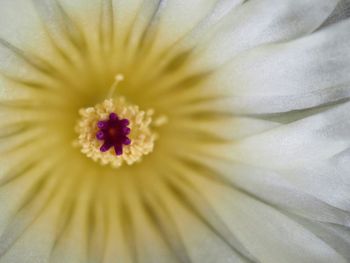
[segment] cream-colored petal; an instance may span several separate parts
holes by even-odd
[[[205,41],[201,41],[198,64],[199,65],[208,61],[211,65],[220,65],[228,61],[241,52],[256,46],[273,42],[279,42],[293,39],[310,33],[319,27],[333,11],[336,5],[339,0],[325,1],[320,2],[316,0],[308,1],[303,1],[283,0],[279,1],[273,0],[254,0],[246,3],[240,8],[233,10],[232,14],[228,15],[226,20],[217,31],[218,33],[213,35]]]
[[[345,152],[333,157],[328,160],[323,160],[318,163],[304,167],[287,170],[282,172],[284,178],[299,189],[316,197],[321,200],[346,211],[350,212],[350,203],[349,199],[350,185],[350,179],[348,175],[350,171],[350,168],[348,164],[349,160],[349,148]]]
[[[350,17],[350,1],[348,0],[341,0],[338,4],[336,8],[332,14],[323,25],[323,26],[327,26],[330,24],[335,23]]]
[[[199,263],[209,263],[213,262],[224,263],[235,262],[240,263],[247,262],[251,262],[249,258],[245,257],[242,253],[230,244],[221,233],[211,226],[206,217],[202,217],[192,208],[192,204],[187,202],[187,200],[176,199],[177,195],[171,195],[168,191],[161,194],[166,197],[164,204],[173,208],[168,210],[173,221],[174,225],[184,245],[184,248],[190,259],[190,262]],[[193,234],[188,235],[189,231]],[[202,205],[205,207],[206,203]]]
[[[314,222],[316,221],[305,220],[300,218],[295,218],[296,221],[301,224],[308,228],[309,230],[322,239],[328,244],[336,250],[341,255],[348,260],[350,259],[350,253],[349,249],[350,243],[350,228],[348,227],[341,226],[334,224]]]
[[[6,40],[13,45],[21,49],[24,48],[33,52],[39,49],[41,54],[44,57],[53,52],[52,47],[50,50],[50,40],[47,36],[39,16],[38,15],[32,1],[18,0],[12,1],[4,1],[1,3],[0,18],[0,39]]]
[[[205,84],[201,87],[203,96],[216,95],[212,100],[200,102],[191,106],[195,109],[201,109],[205,107],[211,107],[216,111],[227,112],[228,108],[234,112],[262,114],[260,113],[268,113],[283,112],[313,107],[340,100],[350,96],[349,86],[350,80],[349,72],[350,68],[350,49],[348,43],[350,36],[348,29],[350,25],[349,20],[321,30],[309,36],[291,42],[260,47],[244,53],[239,56],[231,62],[216,71],[210,76]],[[194,93],[193,88],[190,92]]]
[[[199,0],[181,1],[172,0],[166,1],[165,6],[159,14],[159,19],[154,26],[157,28],[157,40],[159,47],[155,42],[155,48],[170,46],[176,48],[174,45],[179,45],[183,46],[183,42],[195,41],[198,35],[205,34],[205,31],[219,21],[232,9],[240,5],[244,1],[240,0]]]
[[[207,135],[223,140],[229,141],[238,140],[264,132],[277,127],[281,124],[271,121],[267,121],[253,118],[243,117],[228,117],[216,116],[200,119],[198,120],[184,117],[174,120],[172,123],[171,131],[174,135],[179,134],[184,137],[196,135]]]
[[[61,214],[60,212],[59,222],[56,226],[56,230],[55,243],[51,250],[50,257],[50,262],[57,263],[62,262],[62,261],[75,263],[86,262],[90,260],[98,260],[96,252],[100,252],[100,247],[93,241],[101,241],[98,234],[94,235],[95,226],[103,222],[92,221],[99,217],[95,212],[94,207],[94,194],[95,190],[93,186],[95,182],[91,177],[91,172],[81,168],[76,170],[70,170],[72,177],[76,173],[80,174],[84,173],[86,177],[85,182],[72,180],[72,178],[68,179],[70,190],[61,198],[63,202],[60,207]],[[78,183],[79,185],[79,189],[73,190]],[[101,246],[103,243],[99,243]]]
[[[135,187],[131,187],[132,191],[125,192],[125,201],[128,208],[127,210],[129,218],[125,214],[125,219],[129,219],[128,222],[124,222],[125,225],[123,230],[131,235],[122,241],[130,243],[129,247],[134,251],[134,261],[145,263],[162,262],[166,262],[173,263],[180,262],[174,251],[169,243],[169,241],[162,231],[161,228],[164,223],[156,220],[153,213],[158,213],[157,209],[161,211],[162,207],[153,208],[146,206],[147,202],[146,198],[147,192],[142,195],[142,190]]]
[[[307,172],[289,175],[285,172],[278,172],[258,167],[250,166],[226,160],[211,158],[199,155],[187,156],[191,160],[209,169],[215,173],[219,180],[233,187],[237,187],[254,196],[268,203],[288,211],[313,220],[347,226],[350,226],[350,215],[345,207],[341,207],[337,204],[332,204],[328,201],[329,197],[334,199],[338,191],[342,192],[341,197],[344,197],[344,203],[347,196],[343,193],[348,187],[346,181],[341,182],[340,178],[340,174],[330,174],[329,177],[335,176],[328,183],[335,186],[328,190],[326,180],[319,180],[322,182],[318,182],[316,176]],[[312,184],[323,185],[323,189],[315,186]],[[326,198],[324,192],[330,195]],[[339,190],[334,190],[335,187],[339,187]],[[344,170],[343,177],[347,174]],[[315,183],[310,183],[313,179]],[[297,181],[299,184],[292,182]],[[303,181],[306,184],[302,185]],[[316,193],[317,190],[320,194]]]
[[[1,72],[8,76],[15,78],[17,80],[25,81],[29,85],[39,87],[46,86],[48,80],[52,81],[52,77],[48,75],[58,69],[57,65],[64,63],[64,59],[59,55],[59,51],[52,41],[52,36],[46,30],[46,26],[50,26],[51,23],[44,25],[35,4],[38,1],[29,1],[16,0],[12,1],[3,1],[0,13],[0,66]]]
[[[252,198],[233,189],[214,184],[199,177],[193,182],[208,201],[213,208],[236,236],[250,252],[262,262],[266,262],[270,263],[277,262],[346,262],[344,258],[319,238],[313,234],[306,228],[295,222],[280,212]]]
[[[18,209],[12,216],[11,220],[8,221],[0,239],[0,253],[1,255],[0,262],[46,262],[50,255],[51,249],[55,241],[57,228],[57,222],[60,212],[60,205],[62,201],[62,194],[70,190],[63,182],[58,185],[58,175],[63,171],[57,168],[57,173],[47,177],[47,173],[43,174],[37,173],[36,175],[40,178],[35,178],[33,173],[27,181],[31,181],[30,186]],[[22,185],[18,182],[15,183],[17,190]],[[28,176],[31,174],[26,174],[23,176]],[[12,191],[10,194],[14,194]]]
[[[219,145],[216,152],[224,157],[226,156],[235,160],[251,164],[258,166],[284,170],[292,167],[297,168],[311,163],[325,160],[347,149],[350,145],[349,136],[349,127],[350,123],[347,114],[350,107],[349,102],[334,108],[292,123],[278,127],[262,134],[245,139],[233,145],[231,149],[227,152],[224,148],[219,152]]]

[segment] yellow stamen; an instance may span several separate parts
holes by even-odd
[[[115,80],[110,89],[108,93],[107,99],[108,98],[112,98],[115,93],[116,89],[118,86],[120,82],[124,81],[124,75],[122,74],[118,74],[115,76]]]

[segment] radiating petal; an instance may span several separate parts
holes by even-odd
[[[48,54],[52,49],[50,51],[50,40],[45,33],[40,19],[36,12],[36,10],[33,5],[32,1],[18,0],[12,1],[2,1],[0,13],[0,38],[5,40],[20,48],[25,48],[28,50],[37,51],[39,47],[41,54]]]
[[[336,8],[332,14],[323,25],[324,26],[326,26],[330,24],[335,23],[350,17],[350,1],[348,0],[341,0],[338,4]]]
[[[172,250],[167,239],[161,230],[161,223],[154,217],[154,213],[158,212],[149,207],[147,208],[143,205],[146,203],[145,196],[141,196],[140,193],[134,192],[134,195],[130,192],[126,193],[127,204],[130,212],[130,218],[129,224],[130,231],[129,232],[130,236],[125,238],[124,242],[128,241],[134,245],[130,247],[134,249],[136,262],[148,263],[152,263],[157,261],[173,263],[180,262],[176,255]],[[161,210],[161,207],[157,208]],[[127,232],[127,229],[123,230]]]
[[[224,146],[221,151],[216,152],[224,157],[228,156],[234,160],[240,161],[258,166],[284,170],[292,167],[297,168],[304,165],[325,160],[347,149],[350,145],[350,121],[347,115],[350,109],[350,103],[346,103],[334,108],[292,123],[278,127],[262,134],[245,139],[233,145],[230,150]]]
[[[303,182],[315,180],[315,176],[306,172],[301,174],[293,174],[289,176],[284,172],[277,172],[259,167],[259,168],[225,160],[215,159],[197,155],[190,157],[195,161],[214,172],[219,180],[233,187],[237,187],[254,196],[270,204],[272,204],[282,209],[316,221],[327,222],[346,226],[350,226],[350,218],[349,209],[343,210],[337,205],[332,204],[327,200],[333,197],[324,198],[323,193],[317,195],[316,191],[308,190],[311,184],[307,184],[300,186]],[[342,192],[349,188],[347,182],[342,182],[337,177],[331,180],[332,184],[337,185]],[[319,185],[323,183],[326,189],[326,182],[324,179]],[[317,188],[320,193],[325,189]],[[299,185],[293,182],[294,181],[299,182]],[[342,187],[341,182],[346,184]]]
[[[70,63],[73,63],[79,65],[83,63],[83,61],[80,56],[84,53],[86,53],[87,47],[86,37],[84,35],[82,30],[74,19],[70,15],[63,6],[61,2],[54,0],[36,0],[32,2],[40,18],[45,29],[48,33],[51,39],[51,44],[64,59]]]
[[[350,228],[333,224],[325,223],[321,223],[309,220],[305,220],[300,218],[295,218],[295,220],[306,227],[312,232],[323,240],[333,248],[340,254],[349,261],[350,259],[350,252],[348,248],[350,247]]]
[[[235,112],[262,114],[260,113],[283,112],[313,107],[340,100],[350,96],[350,53],[350,48],[348,44],[350,37],[349,29],[350,20],[347,20],[306,37],[292,42],[272,45],[254,49],[239,56],[230,63],[217,71],[207,82],[204,94],[219,94],[223,97],[197,105],[197,109],[212,106],[216,111],[230,109]]]
[[[170,193],[163,193],[167,198],[163,200],[170,201],[167,205],[172,207],[169,212],[174,221],[174,226],[178,231],[187,252],[190,258],[192,263],[209,263],[214,262],[221,263],[238,262],[236,263],[251,262],[248,258],[241,254],[241,252],[232,247],[230,243],[226,240],[208,224],[207,219],[202,217],[192,209],[191,205],[186,202],[187,200],[180,199],[176,200],[176,197],[168,194]],[[188,235],[189,231],[193,234]],[[207,204],[203,204],[204,207]]]
[[[307,229],[273,208],[235,190],[222,186],[214,184],[198,177],[194,182],[198,188],[229,228],[250,252],[262,262],[301,262],[305,261],[314,262],[346,262],[346,260],[326,243],[312,233]]]
[[[208,1],[204,0],[181,1],[173,0],[166,1],[164,10],[159,14],[159,21],[157,21],[157,40],[161,41],[160,46],[167,46],[181,42],[192,42],[207,30],[212,26],[219,21],[233,9],[240,5],[244,1],[240,0],[212,0]]]
[[[93,190],[92,186],[94,181],[89,178],[85,181],[79,183],[80,185],[79,189],[74,190],[70,187],[76,187],[77,182],[72,179],[68,186],[70,190],[62,198],[62,202],[59,208],[61,212],[56,227],[56,231],[55,242],[51,248],[50,259],[49,263],[58,263],[63,261],[67,262],[82,263],[88,261],[90,255],[95,261],[94,252],[99,249],[99,246],[91,247],[94,245],[91,241],[92,233],[94,225],[90,220],[96,216],[89,209],[93,208],[94,200]],[[84,171],[84,174],[88,176],[90,175],[88,171]],[[75,172],[81,173],[82,169]],[[76,195],[72,194],[74,191]]]
[[[252,118],[238,117],[234,118],[228,117],[215,116],[211,118],[205,118],[198,120],[188,119],[184,118],[178,121],[174,120],[174,128],[171,129],[171,132],[174,132],[174,137],[176,133],[184,137],[190,136],[196,134],[209,135],[222,140],[232,141],[233,140],[238,140],[264,132],[271,129],[275,128],[281,124],[272,121],[268,121]]]
[[[31,174],[30,178],[26,174],[27,183],[29,179],[31,186],[22,201],[18,211],[14,214],[12,219],[8,221],[5,229],[0,238],[0,250],[1,258],[0,262],[21,262],[25,261],[30,262],[45,262],[48,258],[56,236],[56,225],[60,212],[59,205],[62,201],[62,192],[67,192],[69,188],[62,187],[63,183],[58,184],[57,177],[62,170],[58,169],[56,174],[52,172],[49,177],[44,176],[40,173],[36,174]],[[16,187],[20,187],[20,183],[16,183]],[[35,179],[35,176],[40,177]],[[32,245],[34,241],[35,246]],[[23,178],[21,178],[23,183]]]
[[[282,172],[283,177],[299,189],[324,201],[334,206],[347,211],[350,212],[350,202],[349,198],[350,186],[350,177],[349,179],[350,168],[348,164],[350,160],[349,149],[348,150],[327,160],[322,160],[321,162],[303,167],[287,170]]]
[[[228,15],[227,21],[219,28],[218,33],[210,37],[207,42],[201,41],[199,47],[203,50],[199,55],[198,65],[208,63],[212,66],[217,66],[231,59],[241,51],[263,44],[284,41],[296,38],[309,33],[318,28],[332,12],[339,0],[325,1],[314,0],[310,1],[297,0],[252,0],[247,2],[240,8],[233,10],[232,14]]]

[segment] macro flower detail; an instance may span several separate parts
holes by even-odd
[[[108,120],[99,121],[97,124],[99,130],[96,134],[96,138],[99,140],[105,141],[104,142],[100,149],[101,152],[106,152],[112,147],[114,147],[116,155],[123,155],[123,145],[130,145],[131,141],[127,136],[130,132],[130,128],[128,128],[129,123],[128,119],[122,119],[121,121],[116,113],[112,112],[109,116]]]
[[[153,110],[144,111],[140,111],[138,106],[128,104],[124,97],[114,100],[110,99],[106,100],[102,103],[95,106],[80,110],[81,119],[78,123],[76,130],[79,136],[78,143],[81,147],[81,151],[93,160],[98,161],[102,164],[110,164],[116,168],[122,165],[123,160],[130,165],[137,161],[140,161],[142,156],[148,154],[153,150],[156,134],[152,132],[150,127],[152,120]]]
[[[0,0],[0,263],[292,263],[345,263],[350,261],[350,44],[350,19],[346,17],[347,0]]]

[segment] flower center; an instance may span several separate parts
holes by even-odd
[[[93,107],[83,108],[79,111],[81,116],[76,126],[76,131],[79,135],[75,145],[81,146],[81,151],[88,157],[104,165],[110,164],[114,167],[120,167],[124,162],[130,165],[141,160],[143,156],[152,152],[154,147],[154,143],[157,137],[151,126],[157,123],[152,121],[152,117],[154,113],[153,109],[145,111],[140,110],[138,106],[130,104],[124,97],[118,97],[114,99],[107,99]]]
[[[109,116],[109,120],[102,120],[97,123],[99,130],[96,134],[96,138],[104,142],[100,149],[101,152],[107,152],[111,147],[115,147],[114,148],[116,155],[122,155],[123,151],[123,145],[130,145],[131,141],[128,137],[131,130],[128,126],[130,123],[128,119],[120,119],[116,113],[112,112]]]

